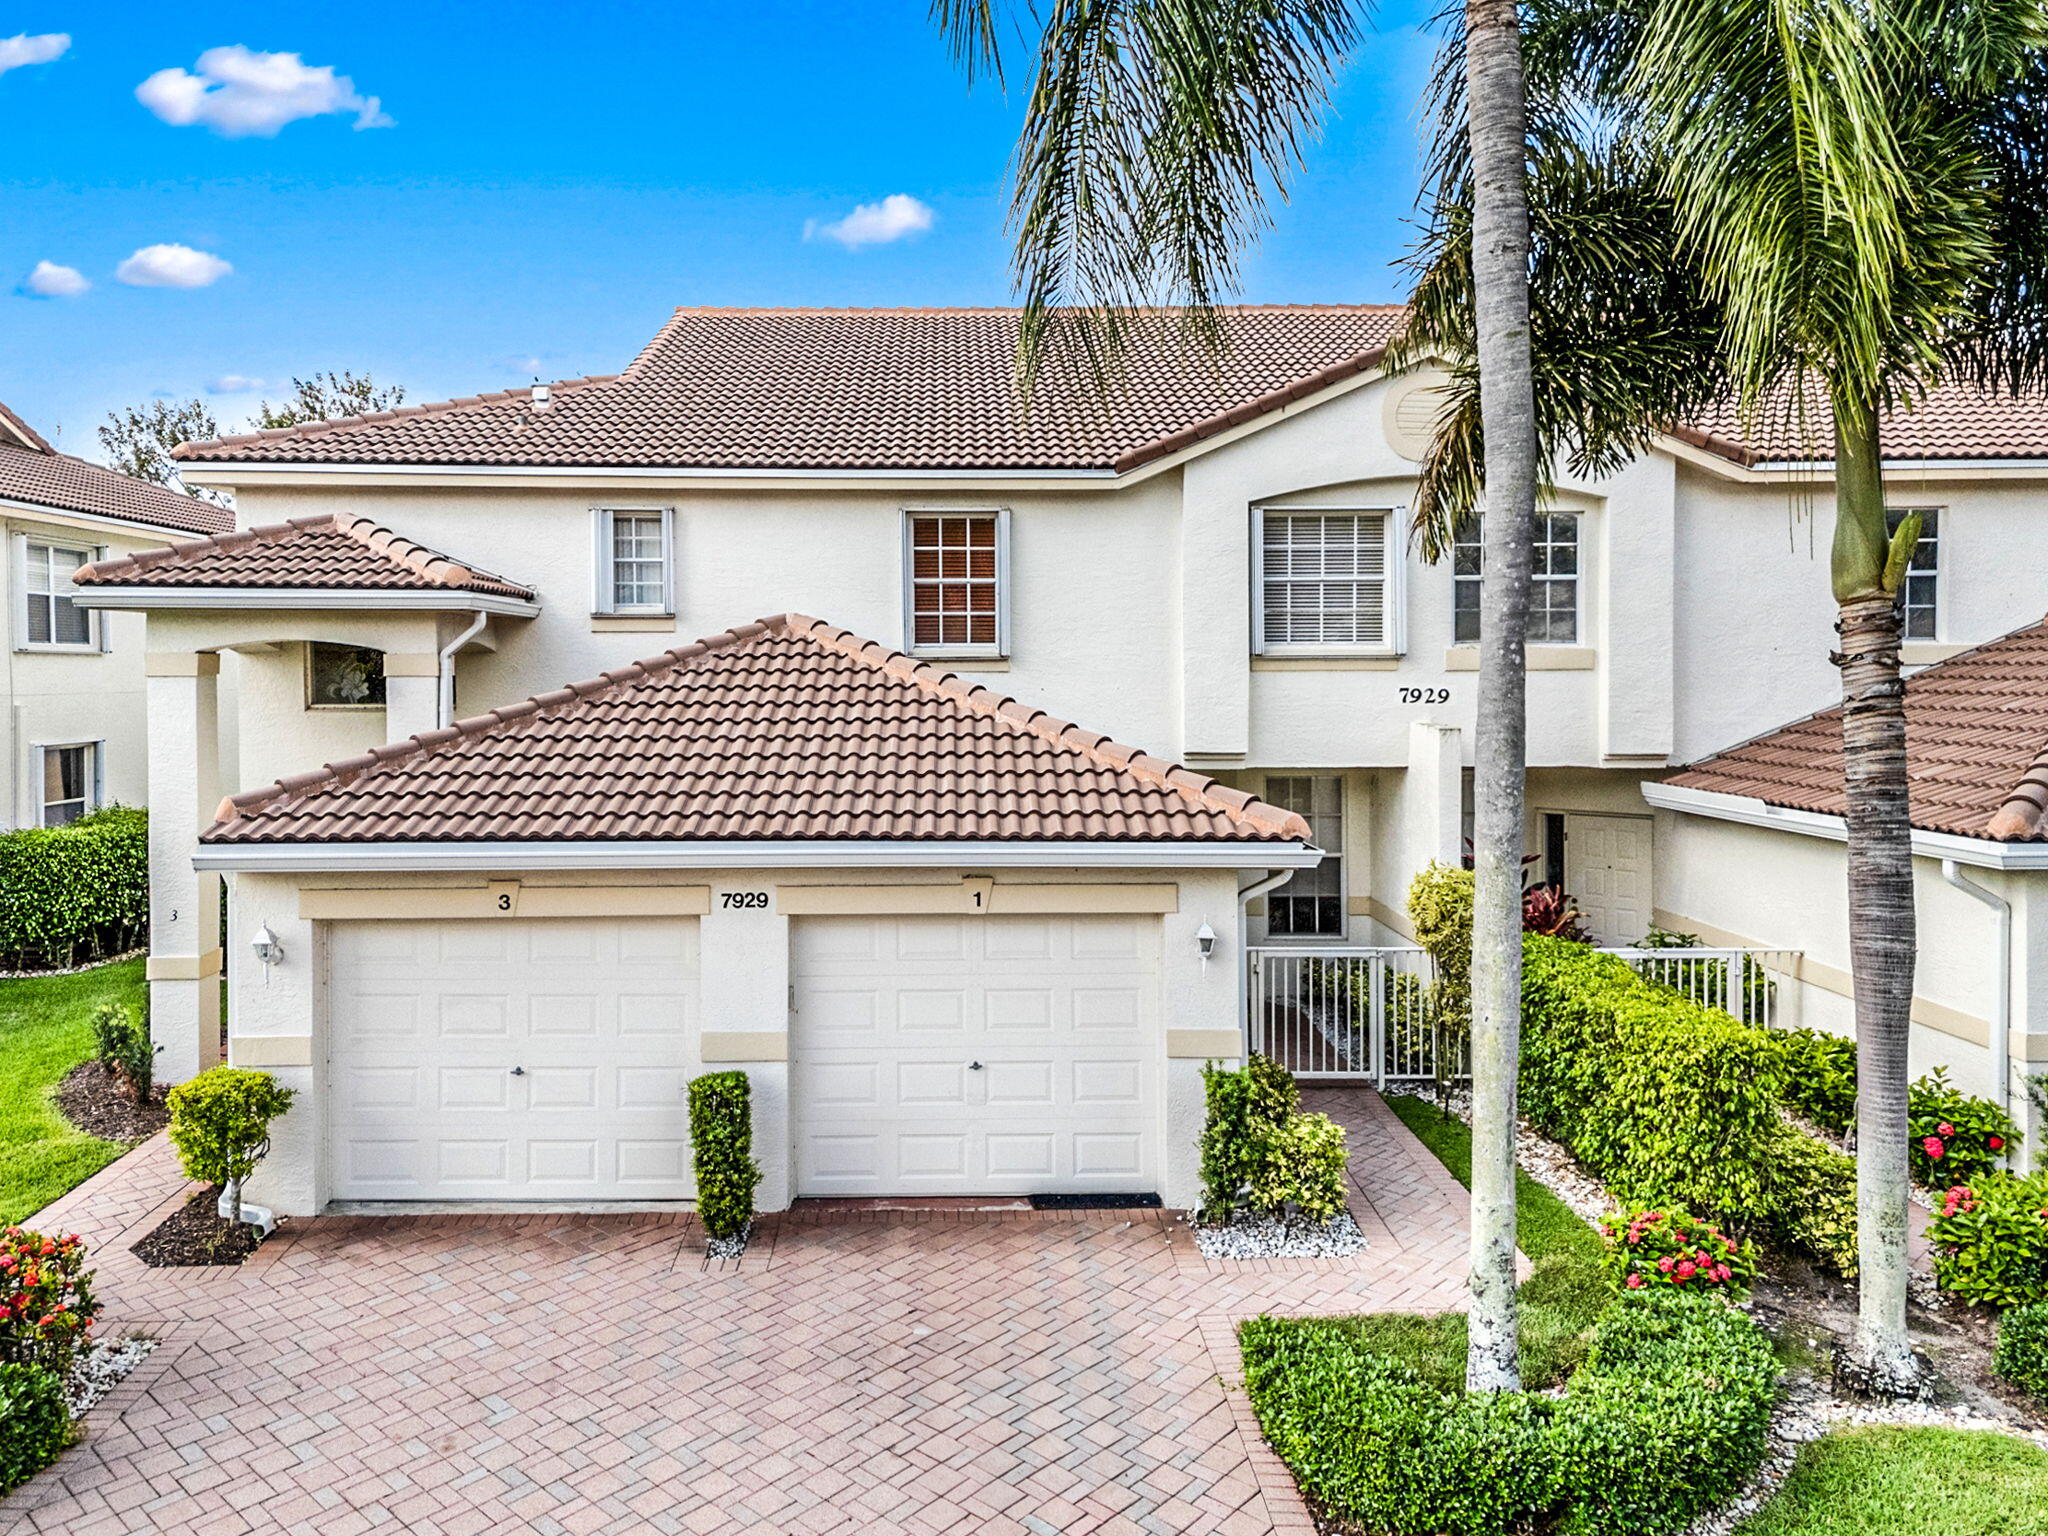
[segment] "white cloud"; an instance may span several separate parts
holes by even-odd
[[[117,280],[130,286],[192,288],[207,286],[233,272],[232,266],[220,257],[180,244],[170,243],[141,247],[120,264],[115,274]]]
[[[78,297],[90,289],[91,283],[76,268],[40,260],[22,284],[22,291],[35,297],[56,298]]]
[[[501,359],[501,366],[514,373],[525,375],[538,375],[542,370],[542,360],[538,355],[526,354],[515,354]]]
[[[332,66],[308,66],[296,52],[258,53],[239,44],[205,50],[196,61],[196,73],[171,67],[152,74],[136,88],[136,98],[162,120],[175,126],[204,125],[223,136],[273,136],[292,121],[324,115],[355,113],[357,130],[392,126],[393,120],[383,112],[378,98],[361,96],[350,78],[337,75]]]
[[[70,35],[62,33],[31,35],[25,33],[11,38],[0,39],[0,75],[17,67],[51,62],[67,51],[71,41]]]
[[[889,243],[930,228],[936,218],[933,210],[915,197],[899,193],[886,196],[878,202],[858,205],[845,217],[829,223],[806,221],[804,239],[830,239],[852,250],[871,244]]]
[[[253,392],[268,387],[267,382],[261,378],[231,373],[216,377],[206,384],[208,394],[221,395]]]

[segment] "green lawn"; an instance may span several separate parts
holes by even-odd
[[[1992,1432],[1928,1428],[1873,1428],[1838,1431],[1803,1448],[1786,1486],[1763,1510],[1740,1528],[1739,1536],[1858,1536],[1895,1532],[1902,1536],[2038,1536],[2048,1533],[2048,1453],[2029,1443]]]
[[[1545,1187],[1524,1173],[1518,1173],[1518,1246],[1532,1260],[1532,1275],[1519,1289],[1522,1372],[1526,1387],[1548,1387],[1567,1377],[1583,1355],[1585,1333],[1614,1295],[1611,1281],[1604,1270],[1604,1240]],[[1300,1321],[1299,1327],[1339,1329],[1356,1335],[1369,1349],[1402,1360],[1446,1392],[1463,1389],[1467,1325],[1462,1312],[1426,1316],[1387,1313]],[[1420,1098],[1394,1097],[1388,1104],[1458,1179],[1470,1184],[1470,1128]]]
[[[90,1013],[103,1001],[125,1001],[142,1005],[144,961],[136,959],[67,976],[0,980],[0,1223],[16,1222],[44,1206],[120,1155],[125,1148],[71,1128],[52,1103],[52,1089],[72,1067],[94,1054]]]

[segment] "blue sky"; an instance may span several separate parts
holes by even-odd
[[[11,166],[0,229],[0,396],[69,451],[96,456],[93,429],[110,409],[157,395],[189,396],[236,377],[272,382],[326,368],[367,370],[425,400],[622,367],[675,304],[971,304],[1009,301],[1002,187],[1019,105],[986,86],[969,94],[928,25],[923,0],[842,5],[549,4],[176,7],[46,0],[11,12],[8,30],[71,36],[61,56],[0,71],[0,134]],[[1335,119],[1247,272],[1247,299],[1343,301],[1399,298],[1395,261],[1411,237],[1428,39],[1417,28],[1421,5],[1387,5],[1343,85]],[[354,84],[306,81],[315,98],[343,109],[288,122],[273,136],[221,134],[201,54],[226,47],[293,55]],[[130,286],[114,274],[135,252],[165,244],[209,254],[234,270],[203,286]],[[855,248],[807,231],[897,195],[930,209],[929,228]],[[75,297],[32,297],[23,287],[41,261],[75,270],[91,287]],[[239,425],[256,396],[228,390],[210,398],[226,429]],[[167,70],[151,93],[155,110],[137,99],[137,86]]]

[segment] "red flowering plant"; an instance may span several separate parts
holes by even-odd
[[[1675,1207],[1616,1212],[1601,1219],[1609,1242],[1608,1263],[1618,1285],[1631,1291],[1662,1287],[1741,1297],[1758,1271],[1754,1244],[1729,1236],[1716,1225]]]
[[[2014,1122],[1994,1101],[1969,1096],[1949,1084],[1941,1068],[1912,1083],[1909,1095],[1909,1150],[1913,1179],[1931,1189],[1946,1189],[1976,1180],[2000,1167],[2008,1153],[2016,1148],[2022,1132]]]
[[[78,1236],[49,1236],[12,1225],[0,1232],[0,1364],[24,1364],[43,1368],[66,1377],[100,1310],[91,1290],[92,1272],[84,1268],[85,1248]]]

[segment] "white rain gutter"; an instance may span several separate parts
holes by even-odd
[[[1963,874],[1954,858],[1942,860],[1942,871],[1945,881],[1993,910],[1996,939],[1997,968],[1989,1043],[1997,1102],[2010,1118],[2012,1110],[2010,1055],[2012,939],[2012,907],[2007,899]]]
[[[490,614],[480,610],[469,625],[439,650],[437,666],[437,727],[444,728],[451,726],[454,717],[455,693],[454,661],[456,653],[486,627]]]
[[[917,841],[805,839],[733,840],[395,842],[391,843],[199,844],[192,860],[198,870],[244,872],[492,871],[855,867],[902,868],[973,866],[1015,868],[1305,868],[1319,864],[1324,852],[1314,847],[1247,842]]]
[[[1759,799],[1648,781],[1640,787],[1645,801],[1656,808],[1840,842],[1847,841],[1846,825],[1840,816],[1771,805]],[[2048,871],[2048,842],[2010,842],[1914,829],[1911,835],[1911,852],[1918,857],[1952,861],[1965,866],[2022,871]]]
[[[179,588],[140,586],[85,587],[79,588],[74,597],[79,606],[98,609],[319,610],[368,611],[474,611],[530,618],[541,612],[538,602],[458,589],[335,589],[234,587],[230,588]]]

